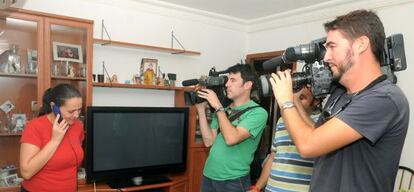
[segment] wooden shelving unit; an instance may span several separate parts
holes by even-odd
[[[13,110],[8,113],[9,118],[16,114],[25,114],[27,120],[31,120],[35,108],[33,108],[34,102],[37,102],[37,106],[41,106],[44,92],[49,88],[61,83],[69,83],[78,89],[82,94],[82,115],[86,114],[86,107],[92,105],[92,96],[88,82],[92,80],[93,25],[93,21],[89,20],[51,14],[28,10],[14,8],[11,8],[0,11],[0,17],[7,20],[7,25],[1,26],[9,33],[1,41],[5,44],[13,44],[18,45],[20,58],[21,73],[5,73],[3,70],[0,74],[0,102],[10,101],[15,106]],[[68,61],[77,71],[81,72],[81,67],[84,71],[84,77],[53,77],[53,65],[63,63],[54,60],[52,42],[64,42],[70,44],[79,45],[81,48],[83,60],[81,64]],[[21,132],[8,132],[0,125],[0,168],[9,165],[18,165],[20,157],[20,141],[22,134]],[[36,66],[37,72],[32,74],[23,73],[29,62],[27,50],[37,51]],[[0,191],[20,191],[20,186],[13,187],[0,187]],[[0,120],[2,125],[5,124],[3,116]],[[21,177],[19,171],[17,171],[19,177]],[[35,52],[28,52],[32,54]]]
[[[19,192],[20,190],[20,186],[14,186],[12,187],[0,187],[0,191],[9,192]]]
[[[93,83],[93,86],[96,87],[107,87],[112,88],[127,88],[144,89],[150,89],[167,90],[184,90],[184,88],[183,87],[167,86],[146,85],[138,84],[128,84],[110,83]]]
[[[21,136],[22,134],[22,132],[10,133],[0,132],[0,137],[4,137],[15,136]]]
[[[59,76],[52,76],[51,78],[55,80],[66,80],[81,81],[86,81],[86,78],[84,77],[75,77]]]
[[[94,44],[99,44],[103,46],[123,47],[125,48],[140,49],[154,51],[166,53],[177,54],[187,55],[192,56],[197,56],[202,54],[199,52],[187,50],[168,48],[149,45],[131,43],[118,41],[108,40],[98,39],[94,39]]]
[[[0,73],[0,76],[7,77],[22,77],[33,78],[37,78],[37,75],[35,74],[26,74],[10,73]]]

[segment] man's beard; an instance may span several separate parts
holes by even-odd
[[[338,68],[338,72],[337,74],[333,74],[334,81],[340,81],[340,80],[345,73],[351,69],[354,64],[354,61],[352,60],[354,55],[353,51],[350,49],[348,49],[347,53],[342,63],[343,64],[338,65],[337,70]]]

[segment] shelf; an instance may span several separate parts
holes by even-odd
[[[33,78],[37,78],[37,75],[35,74],[26,74],[10,73],[0,73],[0,76],[9,77],[18,77]]]
[[[4,137],[17,136],[21,136],[22,134],[22,132],[9,133],[7,132],[0,132],[0,137]]]
[[[108,191],[106,192],[115,191],[159,191],[160,189],[164,189],[161,191],[176,191],[174,190],[170,190],[180,183],[185,182],[187,181],[187,177],[185,175],[181,174],[177,174],[175,175],[168,176],[171,181],[161,183],[149,184],[145,185],[141,185],[130,187],[119,189],[112,189],[106,184],[101,182],[97,183],[96,184],[97,191]],[[82,184],[78,183],[78,191],[81,192],[89,192],[94,191],[93,184],[85,183]]]
[[[127,84],[111,83],[93,83],[93,86],[96,87],[101,87],[124,88],[128,88],[145,89],[149,89],[166,90],[183,90],[183,87],[178,87],[160,86],[150,85],[132,84]]]
[[[52,76],[52,79],[57,80],[67,80],[82,81],[86,81],[86,78],[84,77],[75,77],[59,76]]]
[[[94,44],[99,44],[103,46],[107,46],[122,47],[126,48],[139,49],[155,51],[160,52],[175,54],[180,54],[192,56],[197,56],[202,54],[199,52],[186,50],[169,48],[153,46],[149,45],[139,44],[130,43],[126,42],[114,41],[110,40],[94,39]]]
[[[0,187],[0,191],[11,192],[19,192],[20,190],[20,186],[5,187],[1,186]]]

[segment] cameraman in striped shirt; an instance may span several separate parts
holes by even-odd
[[[272,144],[271,153],[264,163],[264,166],[261,175],[256,184],[251,187],[251,192],[259,192],[265,187],[265,192],[279,192],[292,191],[305,192],[309,191],[309,187],[312,173],[313,159],[302,158],[298,152],[296,147],[293,142],[288,133],[282,118],[280,118],[277,124]],[[295,94],[295,105],[304,107],[302,111],[306,111],[306,116],[310,116],[309,121],[316,121],[319,116],[320,111],[318,106],[320,106],[321,100],[314,97],[309,87],[304,87],[302,90]]]

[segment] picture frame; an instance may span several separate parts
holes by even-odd
[[[2,104],[0,106],[0,110],[1,110],[6,114],[8,113],[15,108],[15,105],[9,100],[6,101]]]
[[[141,62],[140,73],[143,77],[146,71],[151,70],[153,71],[154,77],[157,77],[158,61],[157,59],[146,58],[142,58]]]
[[[14,129],[11,131],[18,132],[23,131],[23,130],[25,127],[27,120],[26,114],[22,113],[16,113],[12,115],[12,122],[14,125]]]
[[[6,186],[10,187],[12,186],[16,186],[16,183],[18,179],[18,175],[16,174],[10,174],[12,175],[8,175],[3,178],[4,181]]]
[[[80,45],[70,44],[58,42],[53,42],[53,59],[57,61],[68,61],[72,62],[83,63],[83,55],[82,48]]]
[[[37,72],[37,50],[28,48],[27,50],[28,62],[28,66],[26,72],[26,73],[31,74],[36,74]]]

